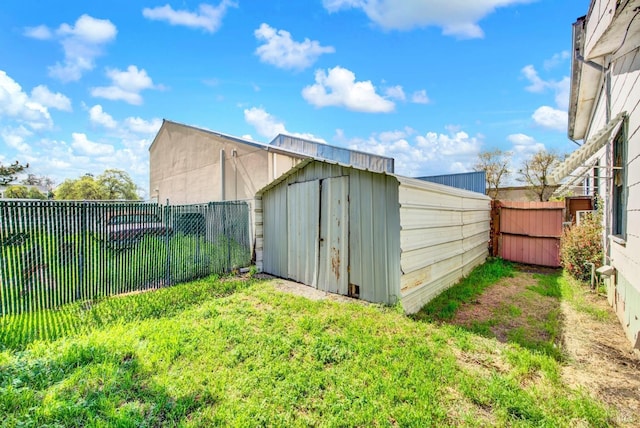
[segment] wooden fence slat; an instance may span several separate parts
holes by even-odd
[[[563,202],[530,202],[508,201],[494,201],[495,214],[492,210],[492,252],[507,260],[521,263],[555,267],[561,266],[559,254],[565,205]]]

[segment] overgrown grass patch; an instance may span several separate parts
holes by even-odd
[[[113,324],[134,322],[154,318],[173,316],[190,307],[209,299],[227,295],[239,289],[249,286],[250,282],[238,280],[221,280],[216,275],[190,283],[141,293],[134,295],[126,295],[68,304],[54,310],[43,310],[15,315],[0,316],[0,349],[22,349],[30,343],[39,340],[49,341],[75,334],[84,333]]]
[[[502,344],[456,326],[416,322],[393,307],[316,301],[277,292],[268,282],[253,282],[243,285],[211,280],[148,293],[123,297],[113,311],[96,312],[93,330],[50,341],[32,341],[24,349],[0,351],[0,411],[5,425],[122,426],[508,426],[512,425],[567,426],[585,423],[590,426],[607,426],[612,421],[610,411],[581,392],[562,384],[558,376],[559,364],[552,358],[514,344]],[[158,313],[153,294],[175,292],[165,298],[170,307]],[[130,307],[136,315],[123,314]]]
[[[440,321],[452,320],[457,310],[462,304],[470,302],[478,296],[488,287],[494,284],[502,278],[513,276],[515,271],[512,263],[499,258],[492,258],[472,271],[469,276],[463,279],[453,287],[449,288],[432,300],[412,317],[417,320]]]

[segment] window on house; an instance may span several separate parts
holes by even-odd
[[[626,171],[627,158],[626,149],[626,137],[623,125],[613,141],[613,164],[614,168],[612,173],[613,179],[613,197],[612,204],[613,212],[612,233],[624,239],[626,238],[626,216],[627,194]]]

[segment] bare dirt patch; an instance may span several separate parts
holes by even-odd
[[[500,319],[499,323],[490,326],[490,330],[498,340],[506,342],[510,331],[524,325],[525,320],[532,316],[542,320],[550,310],[558,310],[560,314],[561,334],[557,341],[565,356],[562,368],[562,376],[568,386],[584,388],[592,397],[605,403],[617,410],[616,423],[622,426],[640,426],[640,358],[626,338],[612,308],[607,303],[606,298],[591,292],[586,287],[583,291],[584,304],[609,316],[603,317],[577,310],[571,303],[555,298],[542,296],[538,299],[520,299],[527,290],[539,284],[534,274],[549,274],[558,271],[527,266],[520,267],[514,278],[505,278],[487,289],[475,301],[463,305],[457,312],[452,323],[466,327],[491,319]],[[504,311],[505,303],[518,307],[522,312],[501,318],[495,315]],[[544,338],[544,332],[540,332],[540,338]]]
[[[562,305],[565,323],[563,342],[566,350],[570,357],[570,363],[563,367],[563,377],[570,386],[579,385],[584,387],[594,396],[617,409],[618,413],[617,422],[622,426],[640,426],[640,359],[625,336],[614,312],[608,305],[605,298],[586,291],[585,298],[592,305],[609,311],[610,315],[607,320],[596,320],[593,316],[577,311],[564,301]]]

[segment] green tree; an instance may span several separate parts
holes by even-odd
[[[28,199],[28,188],[23,185],[12,185],[8,187],[4,193],[4,198],[24,199]]]
[[[523,163],[523,167],[517,172],[520,176],[517,180],[526,184],[532,193],[534,193],[537,199],[542,202],[547,201],[553,192],[553,188],[548,181],[551,172],[560,160],[560,156],[554,151],[547,152],[543,149],[528,157]]]
[[[510,174],[510,169],[511,153],[497,149],[489,151],[478,153],[478,160],[474,167],[475,171],[484,171],[486,175],[486,179],[488,190],[487,194],[494,199],[497,197],[498,189],[504,181]]]
[[[35,187],[31,187],[28,191],[28,199],[36,199],[43,200],[48,198],[48,195],[47,195],[43,193]]]
[[[54,198],[57,200],[103,200],[107,199],[107,194],[105,190],[95,179],[92,175],[87,174],[77,179],[67,179],[56,189]]]
[[[133,181],[127,173],[121,170],[113,169],[108,169],[95,178],[92,174],[87,174],[77,179],[67,179],[55,190],[55,199],[60,200],[115,200],[119,199],[130,200],[138,200],[137,187]]]
[[[137,193],[138,188],[129,175],[124,171],[116,169],[107,169],[100,175],[97,178],[98,183],[105,189],[107,195],[107,199],[114,200],[122,199],[127,200],[136,200],[140,199]]]
[[[29,167],[29,164],[22,165],[17,160],[15,163],[4,166],[0,163],[0,185],[6,185],[16,180],[17,178],[16,174],[21,172]]]

